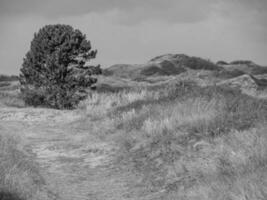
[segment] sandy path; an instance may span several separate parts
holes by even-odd
[[[115,146],[111,142],[103,141],[98,138],[87,129],[80,129],[75,123],[81,116],[73,111],[58,111],[43,109],[32,109],[0,109],[0,126],[4,127],[7,132],[12,132],[19,133],[27,142],[27,151],[31,152],[40,166],[41,173],[46,180],[47,188],[56,195],[50,199],[77,200],[108,200],[131,199],[141,199],[139,198],[133,198],[133,189],[131,193],[127,184],[132,175],[128,172],[123,172],[117,168],[113,161],[117,150]],[[88,127],[93,124],[87,124]]]

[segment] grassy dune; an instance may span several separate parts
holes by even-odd
[[[21,139],[19,135],[13,135],[5,130],[5,128],[0,126],[0,199],[7,200],[32,200],[39,199],[37,200],[47,199],[46,196],[47,194],[44,189],[45,181],[39,173],[39,168],[37,164],[33,159],[24,149],[25,142]]]
[[[119,159],[125,166],[139,177],[137,184],[141,185],[148,191],[146,199],[150,199],[148,194],[154,193],[163,199],[183,199],[188,200],[199,199],[203,200],[224,199],[240,200],[246,199],[255,200],[267,198],[267,136],[266,132],[267,106],[267,100],[259,100],[240,93],[240,91],[218,87],[211,87],[201,88],[189,82],[182,83],[154,90],[146,90],[111,93],[96,93],[87,101],[83,102],[80,106],[87,116],[94,116],[98,115],[97,119],[105,120],[110,129],[108,134],[113,133],[117,144],[121,149]]]
[[[15,135],[15,133],[11,133],[7,127],[0,125],[0,200],[22,200],[45,199],[45,192],[41,191],[44,185],[44,180],[39,173],[39,167],[30,154],[25,151],[26,144],[25,139],[19,133],[19,129]],[[10,107],[20,108],[25,107],[24,103],[20,96],[18,83],[14,77],[14,80],[9,77],[7,78],[4,76],[0,76],[0,109],[5,106],[5,108]]]
[[[213,86],[201,87],[190,81],[175,82],[167,83],[168,84],[142,85],[133,89],[132,87],[124,89],[121,87],[117,90],[111,90],[107,87],[104,91],[92,93],[89,98],[79,104],[78,109],[82,119],[74,126],[83,130],[88,129],[88,134],[99,136],[108,143],[116,146],[119,150],[114,161],[120,170],[129,171],[137,177],[133,180],[129,180],[129,190],[136,188],[140,191],[138,196],[133,196],[132,199],[203,200],[252,200],[267,199],[267,127],[266,123],[267,117],[267,100],[259,99],[243,94],[238,90],[223,87]],[[25,142],[16,136],[10,135],[5,127],[0,127],[0,191],[0,195],[15,195],[17,199],[45,199],[45,193],[42,189],[46,182],[39,173],[39,168],[32,157],[25,150]],[[85,136],[82,141],[86,144],[86,138],[93,138]]]

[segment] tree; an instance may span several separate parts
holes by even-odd
[[[72,108],[82,99],[86,98],[88,89],[97,82],[96,78],[92,77],[92,75],[101,73],[100,66],[86,66],[86,62],[96,57],[97,50],[91,50],[91,42],[87,40],[85,35],[78,30],[74,30],[71,26],[58,24],[56,25],[47,25],[40,29],[38,33],[35,33],[30,48],[25,57],[22,65],[20,77],[21,88],[21,92],[26,104],[36,106],[46,106],[59,109]]]

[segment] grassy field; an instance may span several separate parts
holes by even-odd
[[[0,200],[21,200],[36,199],[40,200],[45,199],[47,194],[44,189],[45,181],[39,172],[39,167],[30,154],[25,151],[25,141],[17,134],[10,133],[6,127],[0,126]]]
[[[230,199],[237,200],[246,199],[255,200],[267,198],[267,136],[266,132],[267,106],[267,101],[254,98],[243,94],[239,91],[227,88],[215,87],[201,88],[188,81],[169,87],[154,90],[145,90],[126,92],[94,94],[88,101],[81,104],[81,108],[87,111],[87,116],[95,116],[94,113],[98,113],[98,119],[104,118],[110,121],[110,131],[116,135],[116,142],[121,148],[120,161],[140,177],[139,182],[143,187],[147,188],[148,193],[157,193],[162,192],[161,199],[183,199],[187,200],[196,199],[210,200],[215,199]]]
[[[133,87],[133,82],[128,83],[129,87],[123,88],[122,84],[116,85],[116,89],[107,87],[91,94],[88,99],[80,103],[75,112],[79,112],[79,120],[69,124],[64,125],[66,129],[63,140],[69,139],[74,147],[75,152],[89,145],[94,136],[117,149],[115,155],[109,158],[113,160],[112,168],[116,168],[120,173],[116,175],[116,181],[112,182],[114,176],[106,177],[94,175],[96,182],[92,183],[89,177],[85,177],[88,184],[88,190],[95,190],[95,199],[100,198],[101,192],[107,195],[100,199],[131,199],[204,200],[262,200],[267,199],[267,124],[267,100],[249,96],[236,89],[216,86],[201,86],[191,81],[164,81],[160,84],[151,84],[139,83],[138,87]],[[15,195],[23,199],[42,199],[42,185],[52,182],[51,176],[43,177],[36,159],[24,151],[26,144],[22,134],[20,139],[16,136],[10,135],[8,127],[1,127],[0,141],[0,188],[4,193]],[[70,175],[82,175],[90,169],[77,166],[77,170],[72,169],[71,173],[64,174],[65,180],[70,180]],[[127,185],[128,195],[121,198],[117,196],[119,192],[118,179],[120,184]],[[56,129],[48,133],[57,132],[57,139],[63,130],[58,124]],[[73,182],[58,191],[64,191],[64,188],[78,187],[77,182]],[[125,172],[130,172],[135,178],[121,178]],[[76,162],[64,159],[65,168]],[[95,168],[94,174],[98,174],[101,168]],[[105,168],[105,172],[113,173],[110,168]],[[79,136],[81,143],[74,143]],[[73,147],[67,144],[65,150]],[[82,194],[78,199],[86,199]],[[5,101],[5,97],[1,97],[1,102]],[[107,185],[102,185],[108,181],[112,181]],[[81,186],[86,189],[85,185],[80,182]],[[50,122],[46,120],[42,126]],[[55,171],[53,177],[58,176]],[[44,109],[42,113],[49,112]],[[51,161],[50,168],[54,165]],[[9,109],[10,105],[4,105]],[[48,131],[52,127],[46,127]],[[24,108],[23,112],[29,108]]]
[[[26,144],[24,138],[22,138],[18,131],[17,133],[11,133],[6,126],[0,126],[0,199],[7,200],[16,200],[37,199],[42,196],[43,196],[41,190],[44,181],[42,177],[39,173],[38,164],[33,160],[32,156],[27,153],[24,148]],[[0,108],[12,107],[21,108],[25,106],[19,94],[19,88],[18,83],[16,77],[0,76]]]
[[[20,95],[19,86],[19,82],[16,80],[6,81],[0,80],[0,107],[5,107],[7,106],[16,107],[20,108],[25,106],[23,101]],[[0,78],[1,80],[1,75]],[[5,77],[4,75],[3,77]]]

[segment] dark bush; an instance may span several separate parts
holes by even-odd
[[[118,93],[123,91],[127,91],[134,90],[128,86],[116,86],[103,83],[101,84],[100,84],[96,87],[97,91],[97,93]]]
[[[20,76],[21,90],[23,98],[28,105],[39,106],[45,106],[59,109],[72,108],[81,100],[87,96],[86,88],[87,89],[98,80],[90,75],[102,73],[100,67],[89,66],[85,66],[85,63],[91,59],[95,58],[97,51],[91,50],[91,45],[84,34],[68,25],[59,25],[47,25],[40,29],[39,32],[34,34],[34,38],[31,43],[31,46],[29,51],[24,59]]]
[[[19,79],[19,77],[14,75],[9,76],[7,75],[0,75],[0,82],[5,81],[18,81]]]
[[[237,61],[233,61],[229,64],[237,65],[242,64],[247,64],[248,65],[253,64],[253,62],[248,60],[235,60]]]
[[[157,75],[167,75],[165,76],[176,75],[182,73],[186,71],[183,67],[177,66],[176,66],[171,62],[167,60],[165,60],[160,63],[160,67],[156,65],[152,65],[148,67],[143,70],[142,70],[141,74],[146,76]]]
[[[21,198],[16,194],[13,194],[8,192],[2,191],[0,191],[0,200],[25,200]]]
[[[224,61],[219,61],[215,64],[220,65],[228,65],[228,63]]]
[[[0,82],[0,87],[6,87],[11,85],[11,83],[9,82]]]
[[[171,62],[176,64],[176,67],[179,66],[179,68],[187,68],[195,70],[218,70],[222,68],[222,67],[219,66],[208,60],[200,58],[201,57],[191,57],[184,54],[174,54],[176,55],[171,54],[169,55],[158,56],[150,60],[153,62],[165,60],[167,59],[168,62],[169,60],[173,61]],[[167,56],[167,58],[164,57]]]
[[[267,67],[260,66],[256,66],[258,67],[253,68],[251,73],[254,75],[258,75],[265,74],[267,73]]]
[[[185,63],[184,65],[191,69],[196,70],[218,70],[219,68],[218,66],[211,62],[211,61],[196,57],[191,57],[190,59],[186,60],[185,59]]]

